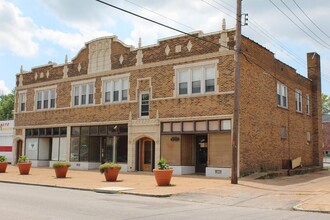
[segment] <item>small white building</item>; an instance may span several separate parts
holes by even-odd
[[[0,155],[5,155],[9,163],[13,163],[13,150],[12,143],[13,145],[14,126],[14,120],[8,120],[6,121],[0,121]]]

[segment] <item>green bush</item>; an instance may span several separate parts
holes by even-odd
[[[159,170],[163,170],[170,169],[170,168],[166,161],[162,156],[161,158],[158,162],[158,164],[157,162],[158,168]]]
[[[18,162],[19,163],[30,163],[30,160],[27,156],[23,155],[19,157]]]
[[[99,166],[99,169],[100,173],[104,173],[107,169],[121,169],[121,165],[113,162],[109,162],[111,163],[105,163]]]
[[[6,156],[2,155],[0,155],[0,162],[6,162],[7,158],[6,160]]]
[[[53,168],[68,167],[72,166],[70,165],[72,164],[68,162],[58,161],[60,162],[56,162],[53,164]]]

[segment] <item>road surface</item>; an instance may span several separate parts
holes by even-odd
[[[79,219],[77,220],[92,219],[169,219],[173,220],[178,219],[228,219],[232,220],[237,219],[314,219],[330,219],[329,214],[283,210],[275,210],[262,208],[240,207],[210,203],[201,198],[202,203],[189,201],[189,196],[185,195],[186,200],[175,198],[177,197],[163,198],[159,198],[136,196],[120,194],[103,194],[90,191],[83,191],[46,187],[4,183],[0,183],[0,219],[7,220],[29,219],[33,220],[46,219]]]

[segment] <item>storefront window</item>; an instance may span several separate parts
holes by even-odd
[[[88,146],[89,138],[90,137],[81,137],[80,142],[79,157],[79,161],[88,161],[88,150],[89,144]]]
[[[117,138],[116,146],[116,150],[117,154],[116,157],[116,162],[127,162],[127,136],[121,136]]]
[[[70,161],[79,161],[79,139],[81,138],[77,137],[71,137],[70,159]]]

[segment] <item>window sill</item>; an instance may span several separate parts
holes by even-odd
[[[280,106],[282,105],[277,105],[278,108],[286,110],[289,110],[288,107]]]

